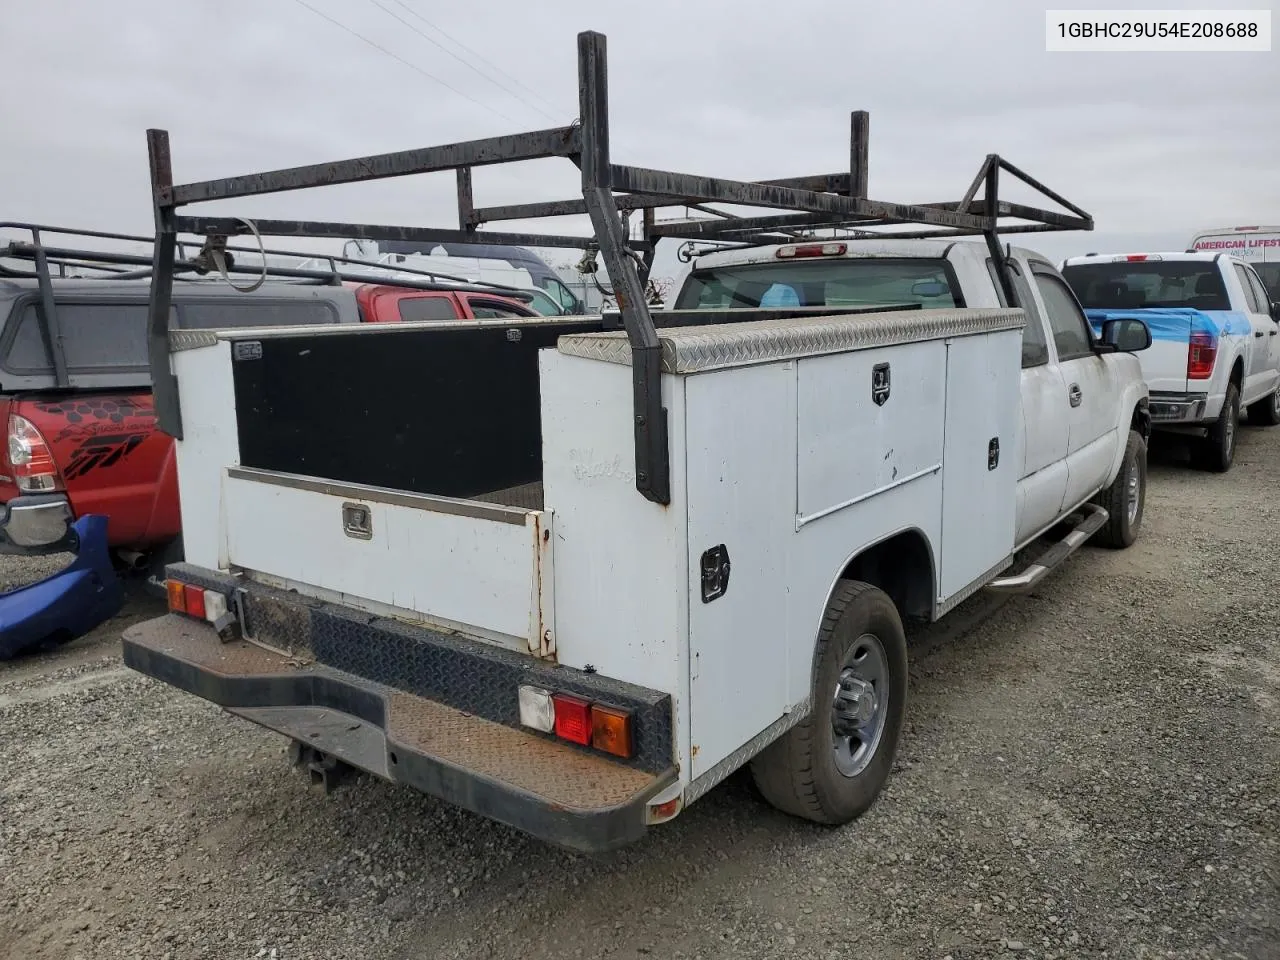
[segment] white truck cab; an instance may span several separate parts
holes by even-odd
[[[1220,472],[1229,469],[1233,461],[1240,412],[1247,408],[1251,422],[1267,425],[1280,424],[1280,309],[1275,308],[1251,263],[1226,253],[1202,252],[1099,254],[1069,258],[1061,268],[1094,325],[1118,318],[1142,318],[1152,333],[1153,345],[1140,359],[1151,394],[1152,417],[1155,429],[1189,434],[1194,438],[1193,456],[1198,466]]]

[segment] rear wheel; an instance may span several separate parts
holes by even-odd
[[[1144,511],[1147,474],[1147,445],[1138,432],[1130,430],[1120,470],[1112,484],[1094,498],[1094,502],[1107,509],[1109,516],[1107,524],[1094,536],[1094,540],[1102,545],[1116,549],[1128,547],[1137,539]]]
[[[1218,418],[1209,429],[1207,436],[1192,447],[1192,462],[1198,468],[1221,473],[1227,472],[1233,463],[1237,437],[1240,412],[1240,398],[1238,386],[1233,382],[1228,385],[1226,396]]]
[[[1268,397],[1251,405],[1247,408],[1248,418],[1251,424],[1262,426],[1272,426],[1280,424],[1280,387]]]
[[[807,718],[760,753],[750,764],[754,781],[766,800],[781,811],[823,824],[844,824],[856,818],[873,805],[889,775],[898,746],[904,714],[907,689],[907,656],[904,629],[896,607],[886,593],[863,582],[843,581],[836,588],[820,627],[815,654],[815,670],[810,712]]]

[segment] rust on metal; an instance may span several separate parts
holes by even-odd
[[[618,806],[653,787],[655,776],[550,740],[490,721],[406,693],[394,692],[390,695],[387,734],[393,750],[397,745],[459,767],[533,795],[554,806],[568,810],[605,809]]]
[[[175,613],[131,626],[123,633],[124,639],[180,660],[204,671],[222,677],[266,676],[294,673],[306,664],[286,654],[276,653],[246,641],[221,642],[212,627],[185,618]]]

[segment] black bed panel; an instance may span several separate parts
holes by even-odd
[[[234,382],[241,461],[244,466],[453,497],[465,497],[539,481],[542,473],[537,350],[554,345],[560,335],[600,330],[600,320],[577,320],[566,324],[490,328],[387,331],[365,335],[303,335],[238,341],[234,346]]]

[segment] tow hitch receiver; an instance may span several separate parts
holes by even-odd
[[[321,786],[326,795],[330,794],[333,790],[354,778],[360,771],[334,756],[325,753],[308,744],[295,740],[290,743],[289,754],[290,762],[292,766],[304,769],[309,773],[312,784]]]

